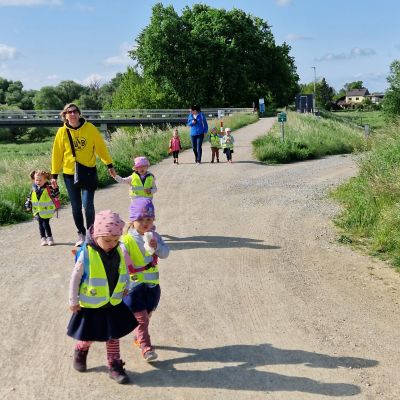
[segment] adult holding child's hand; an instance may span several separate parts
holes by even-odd
[[[73,103],[68,103],[60,114],[65,124],[58,130],[54,140],[52,154],[52,167],[51,171],[52,175],[51,183],[54,188],[58,187],[58,174],[62,171],[64,181],[71,203],[73,218],[78,231],[78,239],[75,246],[80,246],[85,242],[86,231],[94,222],[95,213],[94,204],[94,194],[98,184],[96,166],[96,157],[98,156],[107,167],[110,175],[114,177],[117,174],[113,167],[112,160],[103,137],[97,128],[81,116],[81,112],[78,106]],[[85,211],[86,227],[85,227],[82,209],[82,205]]]
[[[190,113],[188,117],[187,125],[190,126],[190,135],[192,146],[193,151],[195,156],[195,163],[201,164],[202,152],[202,144],[204,139],[204,135],[208,132],[208,126],[207,121],[205,116],[198,105],[192,105],[190,109]]]

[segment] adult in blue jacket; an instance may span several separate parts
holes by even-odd
[[[190,109],[190,113],[188,117],[188,126],[190,126],[190,135],[192,146],[193,151],[195,156],[195,163],[201,163],[202,151],[202,144],[204,139],[204,135],[208,132],[208,126],[206,118],[198,105],[192,105]]]

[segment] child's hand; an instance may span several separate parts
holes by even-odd
[[[151,189],[144,189],[144,192],[147,194],[151,194]]]
[[[79,305],[74,305],[69,307],[71,312],[74,313],[76,313],[80,311],[81,309],[80,305],[78,304]]]
[[[129,291],[128,289],[124,289],[123,293],[123,297],[126,297],[128,295]]]
[[[154,248],[155,250],[157,247],[157,240],[155,239],[151,239],[149,242],[150,247]]]

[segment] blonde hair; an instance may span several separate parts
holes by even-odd
[[[60,115],[63,121],[63,122],[67,122],[66,116],[68,108],[73,107],[75,107],[80,115],[81,115],[81,111],[79,107],[74,103],[69,103],[64,106],[63,111],[60,112]]]
[[[45,181],[49,181],[51,177],[51,174],[48,172],[44,170],[32,170],[29,176],[30,176],[31,180],[33,180],[35,179],[35,175],[42,176],[47,180]]]
[[[128,222],[127,222],[124,227],[122,235],[124,235],[128,233],[129,229],[134,228],[133,223],[132,221]]]

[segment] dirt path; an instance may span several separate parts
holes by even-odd
[[[330,219],[338,210],[326,197],[327,190],[357,172],[351,157],[340,156],[319,160],[280,166],[263,166],[251,157],[251,140],[263,133],[272,125],[272,119],[265,119],[234,133],[237,145],[232,166],[227,163],[194,165],[192,152],[182,153],[179,167],[169,159],[151,168],[157,179],[159,190],[155,198],[158,230],[170,245],[172,255],[161,263],[162,300],[151,322],[152,338],[161,359],[152,365],[145,364],[131,344],[132,336],[122,338],[122,353],[132,384],[124,386],[113,383],[106,374],[104,344],[96,343],[90,351],[87,374],[79,374],[71,368],[73,342],[65,333],[69,317],[67,296],[72,257],[70,253],[75,236],[70,209],[63,209],[52,225],[57,247],[40,247],[36,223],[30,222],[0,229],[2,256],[0,263],[0,333],[1,341],[0,366],[0,399],[174,399],[283,399],[287,400],[340,398],[392,400],[400,398],[400,360],[399,343],[400,321],[398,300],[400,277],[383,263],[357,253],[337,243],[336,234]],[[126,218],[129,203],[126,185],[119,185],[97,192],[96,209],[112,208]],[[210,159],[210,149],[204,144],[204,162]]]

